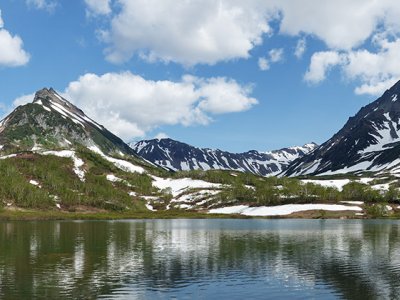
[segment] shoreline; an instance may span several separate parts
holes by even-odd
[[[2,210],[0,213],[0,221],[35,221],[58,220],[120,220],[135,219],[139,220],[148,219],[400,219],[400,215],[396,213],[386,216],[375,217],[367,214],[360,216],[351,211],[328,211],[312,210],[293,213],[289,215],[273,216],[248,216],[237,214],[213,214],[205,212],[177,211],[135,212],[78,212],[58,211],[36,210]]]

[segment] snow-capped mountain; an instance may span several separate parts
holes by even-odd
[[[326,142],[321,145],[311,153],[295,161],[282,175],[286,176],[309,175],[326,175],[355,172],[389,172],[393,174],[400,173],[400,80],[375,101],[364,107],[353,117],[349,119],[342,129]]]
[[[48,89],[44,88],[36,93],[32,103],[17,107],[16,109],[0,122],[0,144],[2,150],[12,149],[23,150],[29,150],[41,148],[50,149],[61,147],[67,148],[79,145],[87,147],[97,147],[105,153],[129,154],[134,155],[132,149],[119,138],[110,132],[105,128],[91,119],[81,110],[63,98],[52,89]]]
[[[175,171],[180,170],[207,170],[214,169],[231,170],[245,172],[249,172],[257,175],[268,176],[275,175],[285,170],[292,161],[303,156],[313,150],[317,145],[313,143],[307,144],[301,147],[293,147],[267,152],[259,152],[254,150],[243,153],[231,153],[217,149],[197,148],[187,144],[167,138],[165,139],[156,139],[140,141],[131,145],[132,149],[141,157],[158,165]]]

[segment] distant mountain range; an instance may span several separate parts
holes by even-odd
[[[185,170],[208,170],[212,169],[231,170],[245,172],[249,172],[257,175],[266,176],[276,175],[287,169],[291,162],[300,157],[314,150],[317,146],[314,142],[300,147],[293,147],[285,148],[268,152],[259,152],[254,150],[242,153],[232,153],[217,149],[199,148],[177,141],[167,138],[161,139],[144,140],[131,145],[132,149],[140,156],[157,165],[174,171]]]

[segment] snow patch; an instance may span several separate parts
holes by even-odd
[[[145,204],[146,208],[151,211],[156,211],[156,209],[154,209],[152,205],[148,204]]]
[[[29,183],[35,186],[38,186],[40,188],[41,187],[39,183],[40,182],[38,182],[35,180],[30,180]]]
[[[362,211],[362,208],[355,206],[350,206],[334,204],[286,204],[288,205],[271,206],[251,207],[244,205],[233,206],[214,209],[209,210],[209,213],[230,214],[239,214],[249,216],[272,216],[289,215],[293,213],[298,212],[312,210],[340,211]]]
[[[333,171],[329,171],[319,174],[318,175],[318,176],[329,175],[343,174],[353,172],[360,171],[364,171],[368,169],[372,163],[371,161],[364,161],[349,167],[345,167],[345,168]]]
[[[339,179],[335,180],[301,180],[301,182],[306,183],[310,183],[318,185],[325,187],[332,187],[337,189],[340,191],[344,190],[343,189],[343,186],[349,183],[351,181],[348,179]]]
[[[106,176],[106,179],[112,182],[120,182],[124,180],[120,178],[115,176],[116,175],[110,174]]]
[[[390,184],[388,183],[384,183],[386,184],[379,184],[371,186],[372,189],[380,191],[388,191],[389,189]]]
[[[133,173],[136,172],[141,174],[145,172],[144,168],[134,165],[131,163],[127,161],[110,157],[106,155],[96,146],[90,146],[89,149],[94,152],[98,154],[108,161],[112,163],[118,168],[124,171]]]
[[[360,205],[364,205],[364,202],[362,201],[340,201],[340,202],[345,204]]]
[[[377,129],[377,132],[373,134],[376,140],[376,143],[374,144],[369,145],[368,147],[358,153],[363,154],[383,150],[385,145],[391,143],[393,143],[394,139],[392,137],[390,133],[390,128],[388,124],[386,128],[386,126],[382,129]],[[389,123],[391,120],[388,113],[384,114],[384,115],[387,119]],[[398,125],[393,124],[397,126]]]
[[[165,189],[170,188],[172,194],[174,198],[186,190],[192,188],[220,188],[223,186],[220,184],[210,183],[205,181],[199,180],[194,180],[190,178],[174,179],[169,178],[165,179],[160,177],[152,176],[153,180],[153,185],[159,189]]]
[[[10,155],[1,156],[0,159],[5,159],[15,157],[18,155],[16,154],[8,154]]]

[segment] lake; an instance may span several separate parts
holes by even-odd
[[[400,299],[400,222],[384,220],[255,220],[214,219],[210,220],[149,220],[0,222],[0,299]]]

